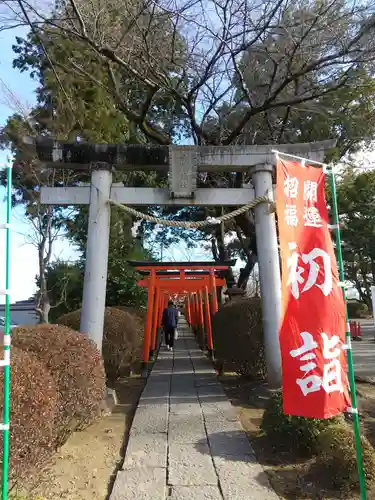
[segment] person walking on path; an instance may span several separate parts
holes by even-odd
[[[178,323],[178,316],[179,316],[177,308],[174,306],[173,301],[168,301],[168,307],[164,309],[163,314],[162,320],[162,324],[164,328],[165,334],[165,339],[166,345],[168,350],[173,350],[174,344],[175,331],[177,327]]]

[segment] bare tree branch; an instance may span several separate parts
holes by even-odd
[[[284,109],[298,111],[299,107],[310,100],[314,102],[350,83],[350,73],[360,67],[371,73],[375,55],[375,16],[375,0],[362,0],[349,4],[336,0],[291,3],[287,0],[142,0],[131,1],[110,0],[104,4],[99,0],[68,0],[65,6],[49,12],[24,0],[20,1],[42,33],[60,49],[60,40],[76,41],[81,50],[97,58],[97,64],[108,68],[109,82],[99,82],[126,116],[147,137],[161,144],[169,144],[174,140],[164,131],[163,124],[152,118],[159,97],[169,97],[178,110],[181,127],[188,125],[191,138],[198,144],[231,144],[237,141],[244,129],[256,118],[270,128],[271,136],[281,139],[289,114]],[[65,71],[72,70],[96,83],[95,76],[88,72],[76,54],[72,53]],[[277,132],[271,131],[276,109],[283,109]],[[10,13],[19,23],[20,15],[9,1],[2,3],[11,7]],[[254,130],[251,140],[258,140]]]

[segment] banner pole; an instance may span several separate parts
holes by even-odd
[[[373,315],[374,327],[375,325],[375,288],[373,285],[371,288],[372,303]]]
[[[345,279],[341,243],[341,237],[339,221],[336,186],[334,170],[333,168],[326,172],[329,175],[332,198],[332,205],[336,236],[336,249],[340,280],[342,284],[343,293],[346,311],[346,336],[347,352],[348,374],[351,395],[353,422],[355,438],[356,454],[360,488],[360,496],[361,500],[366,500],[366,484],[363,463],[359,417],[357,405],[356,388],[354,372],[353,358],[351,344],[351,339],[349,322],[347,304],[346,290],[344,284]]]
[[[5,226],[6,232],[6,253],[5,276],[5,298],[6,302],[5,307],[4,349],[4,385],[3,394],[4,399],[3,416],[3,443],[2,466],[2,487],[1,496],[2,500],[7,500],[8,496],[9,455],[9,442],[10,402],[10,229],[12,201],[12,172],[13,162],[11,158],[8,158],[7,165],[7,190],[6,213],[6,222]],[[5,360],[9,360],[6,364]]]

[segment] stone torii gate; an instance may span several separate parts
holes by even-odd
[[[234,206],[245,205],[256,198],[266,196],[271,202],[273,198],[272,177],[275,159],[273,152],[274,145],[258,146],[158,146],[92,145],[81,143],[66,143],[40,137],[36,138],[24,138],[24,143],[46,168],[86,170],[92,174],[90,186],[83,186],[58,188],[41,187],[41,203],[49,205],[89,205],[88,233],[81,326],[81,332],[87,332],[101,349],[102,341],[106,288],[110,217],[110,200],[126,205],[219,206]],[[265,201],[254,208],[261,293],[263,305],[264,340],[268,371],[268,379],[271,386],[276,387],[281,384],[281,362],[278,335],[281,307],[281,288],[278,249],[274,214],[269,209],[270,205]],[[129,171],[168,171],[169,189],[141,188],[129,188],[111,182],[113,169]],[[197,188],[197,174],[204,172],[247,172],[251,174],[252,184],[236,189]],[[322,162],[326,151],[335,146],[334,140],[312,143],[277,145],[278,151]]]

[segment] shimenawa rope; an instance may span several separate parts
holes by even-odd
[[[187,229],[197,229],[212,225],[219,224],[232,219],[253,208],[262,203],[268,203],[273,208],[275,203],[270,199],[268,195],[264,195],[255,199],[247,204],[229,213],[216,218],[209,217],[205,220],[192,222],[193,221],[177,221],[160,218],[145,214],[125,205],[123,205],[109,198],[108,203],[119,208],[128,213],[138,218],[157,224],[166,226],[186,228]]]

